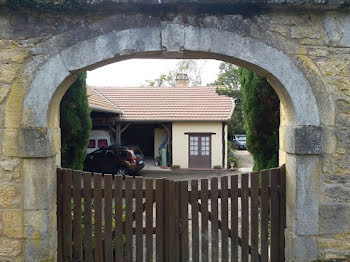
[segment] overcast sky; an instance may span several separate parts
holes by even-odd
[[[173,59],[130,59],[105,66],[92,71],[89,71],[87,75],[87,84],[91,86],[138,86],[145,85],[147,80],[152,80],[158,78],[162,74],[166,74],[170,71],[175,69],[179,60]],[[202,80],[202,85],[215,81],[219,72],[219,65],[222,61],[212,60],[197,60],[199,65],[202,70],[201,76]]]

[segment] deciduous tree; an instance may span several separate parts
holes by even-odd
[[[220,95],[225,95],[233,98],[235,103],[235,108],[231,118],[228,124],[228,133],[230,138],[235,134],[245,134],[243,118],[242,111],[242,96],[240,88],[240,84],[239,80],[240,76],[238,67],[232,64],[228,63],[222,62],[219,67],[220,71],[219,72],[218,79],[209,85],[218,85],[216,92]]]

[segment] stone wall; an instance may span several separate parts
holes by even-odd
[[[350,252],[350,71],[349,61],[350,57],[350,15],[337,11],[298,11],[283,9],[271,9],[247,16],[236,14],[204,15],[188,14],[176,15],[171,12],[151,15],[107,13],[91,13],[87,16],[16,11],[2,8],[0,12],[0,186],[0,261],[54,261],[56,253],[55,216],[55,158],[54,153],[46,151],[47,157],[34,158],[22,153],[20,146],[23,139],[22,120],[28,118],[27,112],[22,111],[24,99],[28,93],[28,89],[35,75],[49,59],[59,52],[75,44],[112,32],[133,28],[163,27],[170,24],[208,28],[217,28],[226,32],[255,39],[288,55],[309,82],[316,100],[323,137],[322,150],[316,154],[301,151],[295,156],[289,148],[291,142],[287,134],[287,125],[296,120],[287,113],[294,110],[288,100],[288,94],[278,93],[285,101],[283,106],[284,116],[281,126],[281,154],[287,162],[287,170],[296,170],[294,175],[298,173],[298,166],[305,166],[315,175],[309,180],[298,180],[294,177],[289,178],[289,185],[296,184],[297,191],[290,193],[289,198],[293,199],[293,194],[303,194],[297,189],[301,187],[306,193],[312,192],[312,200],[299,203],[314,210],[313,217],[304,227],[313,229],[303,237],[295,238],[295,233],[291,233],[287,241],[292,254],[286,254],[291,261],[310,261],[315,259],[350,258]],[[274,86],[276,80],[262,69],[238,59],[203,53],[191,53],[192,57],[213,57],[245,66],[267,76]],[[299,224],[292,219],[295,214],[290,214],[289,232],[298,232]],[[135,57],[148,54],[137,55],[137,48],[118,55]],[[37,140],[44,139],[41,135],[45,130],[33,129]],[[167,56],[175,54],[155,52],[157,56]],[[56,108],[56,114],[58,99],[54,99],[51,106]],[[92,64],[79,66],[80,61],[76,61],[77,69]],[[176,42],[178,35],[167,37]],[[306,250],[305,245],[309,253],[298,253],[298,250]],[[112,57],[107,63],[119,60]],[[47,82],[42,82],[44,93]],[[53,69],[52,76],[54,82],[56,74]],[[308,136],[312,139],[312,134],[309,130]],[[88,50],[86,56],[92,56]],[[91,67],[99,67],[102,63]]]

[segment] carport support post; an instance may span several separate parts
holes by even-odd
[[[116,122],[115,132],[116,138],[116,146],[119,146],[117,147],[121,146],[121,126],[120,122]]]

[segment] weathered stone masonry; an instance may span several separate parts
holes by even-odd
[[[284,115],[281,126],[281,163],[286,162],[287,168],[288,211],[287,246],[286,253],[288,261],[312,261],[317,259],[350,258],[350,48],[350,17],[341,0],[332,4],[316,3],[307,5],[302,1],[287,2],[281,5],[274,1],[236,6],[225,0],[218,4],[202,1],[190,4],[188,8],[178,1],[154,2],[147,3],[142,1],[120,5],[115,1],[105,9],[103,1],[99,0],[96,7],[85,6],[86,11],[70,13],[69,8],[61,12],[37,8],[16,10],[0,4],[0,261],[54,261],[56,256],[56,184],[55,170],[60,148],[58,112],[59,101],[79,70],[91,69],[111,62],[134,57],[215,58],[245,66],[267,77],[281,98]]]

